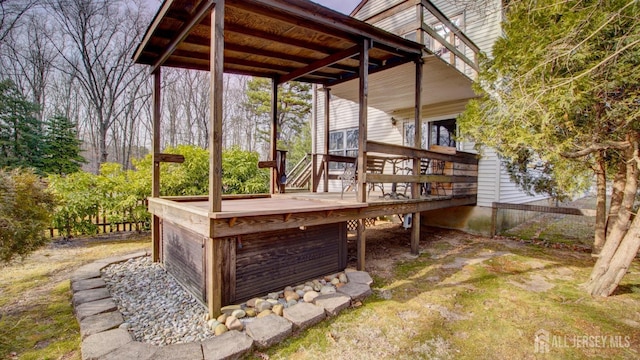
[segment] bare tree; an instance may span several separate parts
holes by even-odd
[[[32,101],[40,106],[40,119],[44,120],[45,116],[46,96],[46,89],[49,84],[49,79],[53,70],[57,54],[50,41],[53,35],[53,30],[47,22],[42,20],[42,10],[24,16],[25,23],[23,27],[26,31],[14,32],[5,38],[5,61],[4,68],[12,70],[7,72],[13,80]]]
[[[90,128],[95,130],[95,134],[90,134],[98,165],[108,160],[108,147],[109,133],[116,119],[126,111],[127,104],[124,100],[127,96],[127,89],[133,86],[145,72],[145,68],[132,64],[131,55],[144,32],[148,20],[141,1],[126,2],[122,1],[76,0],[46,0],[63,35],[64,41],[55,45],[63,63],[59,68],[61,72],[75,79],[80,86],[88,108],[86,120]]]
[[[0,0],[0,48],[6,39],[20,24],[20,19],[41,1],[39,0]]]

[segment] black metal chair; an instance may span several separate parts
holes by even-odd
[[[383,174],[386,161],[386,159],[382,157],[367,156],[367,166],[366,164],[367,173],[374,174]],[[384,183],[379,183],[369,182],[367,196],[369,196],[370,192],[376,188],[380,189],[382,193],[382,198],[385,195],[384,190]]]
[[[430,175],[444,175],[445,164],[445,160],[438,160],[432,159],[430,166]],[[434,189],[435,191],[435,195],[439,196],[442,195],[446,195],[446,190],[444,186],[444,183],[440,182],[433,182],[431,186],[431,195],[434,195]]]
[[[341,199],[343,199],[344,191],[346,190],[350,190],[351,188],[355,189],[356,197],[357,199],[357,163],[347,163],[342,174],[338,175],[338,179],[341,180]]]

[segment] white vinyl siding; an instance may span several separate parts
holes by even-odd
[[[416,7],[412,6],[394,15],[394,16],[384,19],[372,24],[389,32],[402,36],[409,31],[414,31],[417,29],[416,14]]]
[[[391,119],[392,115],[371,107],[368,107],[368,131],[367,136],[368,140],[397,144],[402,144],[402,123],[397,121],[394,127]],[[357,128],[358,124],[359,108],[357,103],[347,100],[332,95],[329,108],[330,114],[330,131],[339,130],[343,130]],[[317,140],[315,152],[320,154],[324,152],[324,113],[325,95],[324,91],[319,90],[317,99]],[[329,191],[340,191],[340,184],[336,181],[330,181],[329,187]],[[323,191],[322,183],[317,191]]]
[[[502,21],[502,1],[483,2],[451,0],[431,0],[449,18],[459,17],[460,29],[484,52],[490,55],[493,44],[501,34],[500,22]],[[477,206],[490,207],[495,202],[522,203],[544,199],[544,196],[528,196],[513,183],[494,150],[489,148],[484,148],[479,162]],[[398,144],[402,144],[404,124],[413,123],[413,108],[395,110],[388,114],[369,107],[368,123],[369,127],[368,139]],[[358,125],[358,105],[349,101],[333,98],[331,105],[331,129],[345,129]],[[377,21],[374,25],[391,32],[401,35],[414,25],[417,29],[416,10],[413,6],[388,18]],[[457,117],[465,109],[466,101],[443,103],[423,108],[423,122]],[[404,1],[401,0],[369,0],[353,17],[363,20],[370,18]],[[318,103],[318,143],[316,151],[319,153],[323,152],[323,125],[324,93],[320,92]],[[438,20],[425,10],[423,21],[428,25],[434,25]],[[473,143],[462,143],[457,146],[463,151],[475,152]],[[339,185],[330,186],[332,191],[339,190]],[[471,58],[472,54],[465,48],[465,54]],[[396,120],[396,126],[392,126],[391,117]]]
[[[362,7],[354,17],[360,20],[367,19],[395,5],[403,2],[405,0],[370,0]]]

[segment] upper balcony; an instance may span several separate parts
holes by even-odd
[[[435,55],[470,78],[475,79],[478,69],[478,56],[480,49],[462,30],[464,18],[461,13],[450,18],[445,15],[431,0],[396,0],[394,5],[382,10],[378,10],[373,7],[368,8],[362,7],[364,3],[353,12],[352,16],[400,36],[424,44],[430,55]]]

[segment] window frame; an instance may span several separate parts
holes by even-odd
[[[357,157],[359,149],[358,145],[359,133],[358,127],[353,127],[349,128],[332,130],[329,133],[329,149],[328,153],[331,155],[348,156]],[[329,170],[332,171],[344,170],[346,164],[344,163],[330,162],[329,166]],[[338,147],[332,149],[332,141],[331,139],[333,134],[341,134],[342,140]]]

